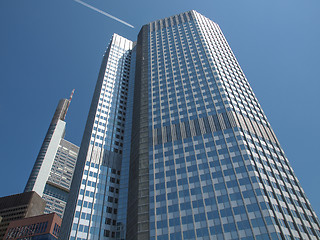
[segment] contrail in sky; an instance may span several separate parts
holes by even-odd
[[[102,14],[115,20],[128,26],[132,28],[133,28],[135,27],[130,24],[114,16],[94,7],[80,0],[74,0],[74,1],[79,3],[93,10]]]

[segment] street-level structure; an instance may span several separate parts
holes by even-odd
[[[32,191],[30,192],[26,192],[3,197],[0,198],[0,240],[4,239],[4,237],[10,223],[11,222],[17,220],[34,216],[43,215],[46,203],[36,192]]]
[[[51,213],[49,214],[45,214],[26,218],[17,220],[10,222],[6,233],[3,240],[55,240],[59,239],[59,236],[61,224],[61,218],[55,213]]]

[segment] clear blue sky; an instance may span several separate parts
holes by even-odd
[[[23,191],[25,185],[59,99],[68,97],[72,89],[76,89],[67,117],[67,130],[66,139],[79,145],[81,140],[103,53],[113,33],[117,33],[132,40],[136,40],[137,34],[143,24],[189,10],[194,9],[219,24],[247,77],[314,209],[320,216],[320,161],[318,152],[320,148],[320,96],[319,92],[320,88],[320,2],[316,0],[270,0],[266,1],[246,0],[134,0],[111,1],[107,0],[87,0],[86,2],[136,26],[133,29],[95,12],[71,0],[0,0],[0,7],[0,167],[0,197]]]

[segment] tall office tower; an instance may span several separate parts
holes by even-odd
[[[73,93],[72,93],[70,99],[61,99],[57,107],[46,135],[33,168],[25,188],[24,192],[35,191],[46,201],[45,213],[55,212],[62,218],[64,213],[69,191],[79,149],[79,147],[69,142],[64,139],[66,125],[65,118]]]
[[[150,23],[142,27],[138,37],[134,104],[130,167],[128,212],[127,221],[127,239],[282,239],[320,239],[319,221],[311,207],[279,143],[248,82],[218,25],[194,10]]]
[[[114,34],[105,54],[103,59],[93,97],[80,149],[74,176],[71,188],[71,196],[68,201],[67,206],[67,210],[63,220],[61,232],[61,239],[87,239],[94,240],[110,238],[115,238],[116,233],[119,195],[121,163],[124,149],[124,136],[126,113],[128,96],[129,76],[131,57],[131,53],[134,43],[116,34]]]
[[[218,25],[195,11],[191,11],[150,23],[142,27],[136,44],[115,34],[104,56],[90,109],[72,185],[66,213],[62,224],[61,239],[144,239],[160,240],[170,239],[320,239],[319,222],[296,177],[253,92]]]

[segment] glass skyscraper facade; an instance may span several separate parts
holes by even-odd
[[[68,202],[66,214],[67,221],[62,226],[62,239],[89,239],[93,240],[113,238],[116,236],[120,181],[120,177],[122,157],[124,149],[124,132],[125,128],[129,81],[131,54],[133,46],[133,42],[114,33],[110,44],[104,56],[88,117],[76,167],[74,177],[71,188],[72,197]]]
[[[79,178],[72,183],[77,199],[69,203],[73,214],[61,224],[68,239],[148,239],[156,240],[173,239],[320,239],[319,221],[313,210],[248,82],[218,25],[195,11],[190,11],[150,23],[142,27],[136,43],[130,43],[121,54],[115,56],[111,51],[115,45],[115,34],[104,58],[93,99],[83,140],[80,154],[87,154],[87,160],[77,166]],[[123,137],[121,148],[114,145],[114,141],[105,141],[105,137],[100,138],[99,129],[105,122],[101,120],[104,99],[105,93],[103,86],[114,73],[106,70],[113,61],[121,79],[127,79],[126,120],[119,126],[117,122],[110,122],[110,129],[119,129]],[[102,171],[104,161],[111,161],[110,152],[118,157],[116,167],[108,167],[108,171],[114,171],[115,185],[109,181],[109,175]],[[128,59],[128,79],[123,69],[119,59]],[[108,189],[118,187],[120,196],[111,194]],[[109,196],[119,200],[118,204],[106,202]],[[118,215],[111,211],[122,206]],[[90,170],[97,175],[89,179]],[[108,218],[114,220],[114,226],[110,226]],[[100,161],[89,160],[99,155]],[[120,110],[120,102],[112,106]],[[105,135],[109,128],[100,131]],[[119,90],[111,96],[119,96]],[[89,189],[87,181],[92,181]]]
[[[148,106],[141,103],[140,114],[148,117],[148,129],[141,123],[137,127],[140,134],[148,134],[148,143],[140,141],[140,145],[148,149],[147,153],[141,150],[139,159],[132,158],[132,162],[137,161],[141,164],[146,164],[146,154],[148,154],[148,173],[142,170],[138,178],[149,176],[149,190],[145,197],[150,202],[138,201],[137,213],[128,213],[128,221],[132,221],[128,227],[128,239],[167,239],[320,239],[319,222],[308,201],[250,86],[218,25],[195,11],[192,11],[150,23],[142,28],[137,45],[141,53],[141,76],[136,80],[148,86]],[[141,193],[145,186],[142,181],[138,187],[133,186],[129,191]],[[142,95],[145,90],[141,89]]]

